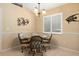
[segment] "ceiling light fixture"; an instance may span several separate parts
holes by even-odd
[[[34,10],[35,15],[40,17],[40,15],[45,15],[46,14],[46,10],[45,9],[41,10],[40,9],[40,3],[38,3],[38,7],[35,7]]]

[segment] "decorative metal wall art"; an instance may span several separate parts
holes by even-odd
[[[74,14],[66,18],[66,20],[68,23],[73,22],[79,22],[79,20],[75,20],[77,19],[77,15],[79,15],[79,13],[75,14]]]
[[[20,16],[17,20],[17,22],[19,26],[21,25],[25,26],[24,25],[30,24],[29,23],[28,19],[21,17]]]

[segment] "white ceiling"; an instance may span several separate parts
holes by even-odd
[[[66,4],[64,3],[40,3],[40,9],[42,10],[43,9],[48,10],[52,8],[60,6]],[[33,9],[39,5],[36,3],[24,3],[23,6],[28,8],[32,11],[35,10]]]

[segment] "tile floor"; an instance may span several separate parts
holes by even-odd
[[[47,52],[44,52],[44,56],[79,56],[79,53],[66,50],[60,48],[56,48],[54,49],[48,49]],[[28,51],[26,53],[21,53],[20,49],[14,49],[12,50],[7,51],[3,52],[0,52],[0,56],[27,56],[31,56],[27,54],[29,53],[27,53]]]

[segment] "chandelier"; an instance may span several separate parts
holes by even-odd
[[[40,17],[40,15],[45,15],[46,14],[46,10],[44,9],[41,10],[40,7],[40,3],[38,3],[38,6],[34,8],[34,11],[35,15]]]

